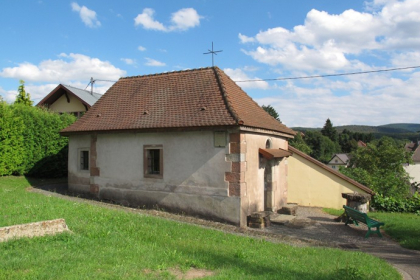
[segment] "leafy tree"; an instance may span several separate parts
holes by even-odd
[[[291,146],[303,152],[308,155],[312,153],[312,149],[305,143],[300,132],[299,132],[295,135],[294,139],[290,140],[289,143]]]
[[[339,151],[339,147],[338,143],[334,142],[330,139],[322,134],[318,131],[307,131],[305,136],[305,140],[306,144],[310,147],[312,151],[309,155],[324,163],[329,162],[333,155]]]
[[[266,105],[262,105],[262,108],[274,118],[280,122],[282,121],[280,120],[278,112],[270,105],[264,106]]]
[[[386,137],[382,137],[381,139],[371,142],[364,148],[358,148],[356,152],[352,153],[352,157],[349,164],[355,168],[350,168],[340,169],[341,172],[349,177],[354,179],[386,197],[391,197],[402,198],[407,196],[409,192],[409,176],[403,167],[404,164],[411,161],[410,153],[406,152],[403,146],[399,146],[392,138]]]
[[[24,81],[22,80],[20,80],[20,85],[18,88],[18,94],[14,103],[17,104],[22,104],[30,106],[32,106],[33,102],[30,98],[30,94],[25,91]]]
[[[332,123],[328,117],[324,126],[321,130],[322,135],[323,135],[329,138],[331,141],[336,142],[338,141],[338,134],[336,129],[334,128]]]

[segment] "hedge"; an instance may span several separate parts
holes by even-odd
[[[56,177],[67,173],[67,155],[66,151],[68,143],[68,138],[59,136],[59,131],[71,124],[77,119],[74,116],[66,114],[60,115],[42,108],[19,104],[8,104],[4,102],[0,102],[0,176],[11,175],[30,175],[36,177]]]

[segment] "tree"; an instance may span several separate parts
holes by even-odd
[[[336,142],[338,141],[338,135],[336,129],[334,128],[332,123],[328,117],[324,126],[321,130],[322,135],[323,135],[329,138],[331,141]]]
[[[26,93],[24,85],[25,82],[22,80],[20,80],[20,85],[18,88],[18,94],[14,103],[17,104],[22,104],[30,106],[32,106],[33,102],[30,98],[30,94],[28,93]]]
[[[333,155],[339,151],[339,147],[338,143],[333,141],[327,137],[323,135],[318,131],[307,131],[305,137],[305,141],[312,151],[309,155],[324,163],[329,162]]]
[[[306,144],[302,137],[301,132],[298,132],[293,139],[289,141],[289,144],[293,147],[303,152],[308,155],[312,153],[312,149]]]
[[[282,121],[280,120],[278,112],[270,105],[264,106],[266,105],[262,105],[262,108],[274,118],[280,122]]]
[[[403,146],[399,146],[392,138],[386,137],[382,137],[381,139],[371,142],[364,148],[358,148],[356,152],[351,155],[350,166],[354,167],[339,170],[347,176],[354,179],[367,186],[376,192],[388,197],[403,198],[407,196],[409,192],[409,176],[403,167],[407,163],[411,161],[410,153],[406,152]]]

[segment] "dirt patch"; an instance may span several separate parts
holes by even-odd
[[[178,268],[172,268],[168,271],[172,274],[178,279],[181,280],[187,280],[204,278],[205,277],[214,275],[214,272],[209,270],[192,268],[184,272]]]
[[[43,221],[38,222],[9,226],[0,228],[0,242],[6,241],[14,238],[31,237],[39,236],[52,235],[64,232],[69,230],[64,219],[57,219],[53,220]]]

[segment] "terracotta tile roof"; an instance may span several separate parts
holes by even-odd
[[[191,128],[223,126],[244,126],[269,130],[293,136],[295,132],[273,118],[267,113],[255,102],[221,70],[215,67],[164,73],[160,74],[130,77],[122,78],[111,87],[97,103],[79,120],[62,131],[64,135],[73,133],[127,130],[138,130],[180,128]]]
[[[373,195],[375,194],[372,190],[356,181],[331,168],[299,150],[289,145],[288,147],[289,151],[298,155],[302,157],[320,167],[340,178],[348,182],[358,188],[368,193],[369,194]]]

